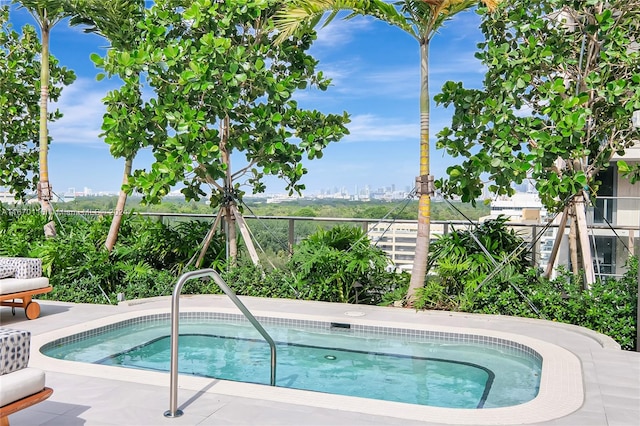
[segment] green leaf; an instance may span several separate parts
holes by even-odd
[[[628,164],[624,161],[623,160],[619,160],[617,163],[617,167],[619,172],[623,173],[627,173],[631,171],[631,169]]]
[[[104,65],[104,59],[99,55],[95,53],[91,53],[90,58],[93,63],[97,66],[99,67],[103,67]]]

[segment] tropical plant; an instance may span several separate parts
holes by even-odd
[[[434,309],[461,310],[470,310],[474,307],[475,294],[481,287],[503,285],[517,287],[522,277],[528,270],[530,263],[529,251],[523,239],[512,229],[506,228],[507,217],[501,216],[496,219],[489,220],[466,230],[458,230],[454,228],[451,232],[438,237],[433,244],[429,264],[430,275],[424,288],[419,291],[416,300],[416,307]]]
[[[43,261],[43,268],[55,289],[41,298],[82,303],[115,303],[119,292],[129,299],[170,294],[179,274],[187,269],[181,266],[195,252],[191,244],[172,232],[173,227],[131,215],[125,216],[118,245],[110,255],[103,246],[110,224],[110,217],[93,219],[80,216],[61,216],[60,232],[57,239],[44,238],[42,226],[48,218],[38,210],[6,210],[0,204],[0,255],[40,257]],[[522,271],[517,264],[504,266],[498,274],[478,288],[478,279],[471,274],[472,258],[459,263],[447,258],[440,259],[438,276],[430,276],[426,286],[419,290],[416,302],[423,309],[445,309],[490,314],[540,318],[583,326],[610,336],[628,351],[636,348],[638,277],[638,257],[630,256],[626,272],[622,278],[597,281],[589,291],[584,290],[581,278],[561,270],[558,277],[552,280],[539,277],[538,271],[532,268]],[[406,292],[409,275],[376,270],[378,252],[353,256],[349,247],[361,246],[362,230],[347,228],[324,232],[301,244],[309,245],[310,258],[300,258],[283,268],[265,269],[241,260],[236,267],[215,261],[221,257],[211,254],[212,267],[218,267],[227,283],[239,294],[250,296],[293,298],[334,301],[342,294],[350,301],[356,301],[355,287],[348,285],[356,279],[359,284],[358,303],[396,304]],[[191,280],[184,286],[183,293],[219,293],[219,288],[211,282]],[[374,259],[364,277],[358,278],[358,268],[349,267],[351,263],[367,268],[366,256]],[[179,232],[183,235],[190,233],[192,227],[185,223]],[[197,227],[208,228],[207,222],[193,227],[193,238],[199,234]],[[307,275],[301,274],[301,262],[311,267]],[[162,263],[170,257],[177,260],[177,266]],[[163,239],[165,235],[172,235],[169,243],[151,241]],[[218,246],[222,253],[224,246],[220,238]],[[366,246],[355,248],[366,253]],[[158,270],[152,265],[164,265]],[[177,247],[167,248],[171,243]]]
[[[466,311],[473,308],[474,294],[477,286],[480,281],[481,275],[469,269],[473,263],[471,258],[461,262],[448,258],[441,258],[438,263],[435,274],[427,276],[427,280],[425,286],[417,290],[415,305],[413,306],[417,309],[426,309],[460,311]]]
[[[143,146],[150,148],[155,156],[150,170],[135,170],[124,188],[127,192],[140,191],[145,202],[157,203],[177,184],[183,185],[181,191],[188,200],[197,200],[208,194],[212,208],[222,207],[228,231],[230,257],[234,259],[237,253],[235,215],[236,204],[243,194],[241,184],[247,184],[256,193],[264,191],[263,177],[268,174],[282,177],[291,193],[305,188],[300,182],[306,171],[301,162],[303,157],[320,158],[325,145],[341,138],[346,132],[347,115],[329,115],[299,108],[291,96],[296,89],[312,85],[324,91],[330,82],[314,69],[318,62],[306,53],[315,37],[310,31],[281,45],[275,46],[272,16],[275,0],[258,0],[251,2],[212,2],[208,0],[161,0],[154,3],[138,24],[139,44],[129,51],[109,51],[104,59],[94,55],[94,62],[108,74],[124,76],[140,73],[150,89],[150,99],[135,109],[121,106],[121,101],[137,89],[139,81],[125,77],[122,88],[110,93],[106,100],[108,111],[104,118],[103,129],[113,152],[120,157],[133,150],[130,139],[119,136],[130,127],[127,122],[134,119],[144,138]],[[232,152],[242,152],[248,162],[238,169],[232,169]]]
[[[38,170],[40,170],[40,180],[49,182],[46,160],[49,140],[46,130],[46,122],[55,120],[63,116],[58,109],[48,113],[46,99],[58,100],[64,86],[71,84],[75,78],[74,72],[60,66],[56,59],[48,54],[48,46],[40,43],[35,29],[29,25],[23,26],[20,34],[14,30],[9,22],[9,8],[0,6],[0,174],[0,187],[9,188],[17,199],[25,199],[27,191],[36,189],[38,185]],[[48,42],[43,35],[43,43]],[[45,83],[41,89],[40,81]]]
[[[276,16],[280,33],[278,40],[283,41],[304,27],[317,25],[325,13],[330,12],[323,25],[328,24],[342,9],[351,11],[346,20],[359,15],[370,16],[397,27],[417,40],[420,50],[420,67],[421,71],[420,86],[420,145],[418,189],[419,198],[418,215],[418,229],[416,243],[415,256],[407,298],[409,306],[414,303],[416,290],[424,285],[430,240],[431,198],[433,191],[433,178],[430,174],[429,135],[430,100],[428,78],[430,42],[444,22],[450,19],[456,14],[479,4],[484,4],[492,11],[501,0],[407,0],[390,3],[380,0],[292,0],[285,3],[284,7]]]
[[[447,169],[448,177],[435,183],[445,194],[461,196],[463,201],[474,202],[482,193],[485,182],[490,182],[489,191],[498,194],[513,194],[515,185],[532,178],[544,204],[549,211],[563,211],[563,223],[570,214],[575,218],[580,240],[569,239],[575,260],[580,245],[587,286],[594,282],[594,276],[586,227],[585,204],[596,196],[600,183],[597,173],[608,167],[614,155],[622,156],[638,139],[639,131],[631,125],[633,112],[640,109],[640,0],[590,1],[557,0],[506,1],[500,12],[483,18],[482,29],[487,41],[479,44],[477,56],[487,68],[483,88],[465,88],[462,83],[447,82],[435,99],[440,105],[455,107],[452,123],[438,134],[437,146],[454,157],[461,157],[464,161]],[[618,168],[635,179],[640,172],[640,167],[618,161]],[[577,261],[573,263],[576,274],[580,265]]]
[[[53,197],[52,187],[49,180],[48,165],[48,148],[50,140],[48,132],[48,123],[49,119],[48,106],[51,78],[50,59],[50,37],[52,28],[66,16],[64,9],[65,0],[14,0],[13,2],[19,4],[32,15],[40,30],[41,41],[40,64],[40,76],[39,83],[40,95],[39,136],[38,140],[39,152],[39,168],[38,199],[41,204],[42,211],[53,215],[53,209],[50,203]],[[55,223],[52,218],[44,227],[45,234],[49,236],[55,236],[56,232]],[[66,84],[70,84],[73,79],[72,74],[67,74]]]
[[[49,220],[48,216],[28,209],[11,211],[3,208],[0,212],[2,216],[0,232],[0,256],[17,257],[29,256],[30,251],[34,245],[38,243],[44,238],[43,227]]]
[[[308,237],[295,247],[289,267],[294,277],[293,286],[300,298],[337,302],[377,304],[382,301],[382,296],[401,285],[399,277],[407,277],[388,270],[391,262],[382,250],[372,245],[363,230],[359,227],[338,225],[327,231],[321,229]]]
[[[221,275],[235,293],[242,295],[260,297],[283,298],[298,298],[298,294],[291,283],[291,275],[286,268],[281,268],[266,270],[259,266],[245,260],[247,259],[241,259],[237,265],[224,269]],[[221,293],[220,289],[216,285],[207,289],[206,292],[211,293]]]
[[[131,51],[135,46],[137,34],[136,25],[143,18],[145,5],[144,0],[113,0],[106,2],[102,0],[72,0],[67,6],[68,13],[72,16],[70,25],[85,25],[85,32],[98,34],[107,39],[111,44],[111,48],[122,51]],[[117,136],[113,132],[108,134],[106,142],[110,143],[112,137],[126,138],[129,143],[123,144],[126,148],[125,152],[111,152],[116,156],[121,156],[125,158],[122,185],[127,185],[132,169],[133,160],[143,142],[145,135],[144,129],[139,128],[140,121],[139,117],[142,100],[140,73],[129,74],[125,73],[121,78],[130,79],[130,90],[123,89],[118,102],[111,102],[110,108],[126,108],[130,111],[129,120],[122,120]],[[121,189],[114,211],[111,226],[104,245],[108,251],[112,251],[116,243],[125,209],[127,198],[127,192]],[[138,85],[134,84],[138,79]]]

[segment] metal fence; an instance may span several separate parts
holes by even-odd
[[[327,229],[340,224],[345,225],[359,226],[367,233],[372,243],[384,250],[399,269],[408,270],[413,262],[417,229],[417,220],[311,217],[268,216],[244,215],[245,219],[251,232],[253,242],[261,253],[273,254],[292,253],[296,244],[320,228]],[[626,262],[630,255],[640,252],[640,221],[637,217],[640,210],[640,201],[635,198],[635,202],[626,201],[629,208],[624,211],[616,208],[617,216],[610,221],[591,213],[588,228],[596,275],[602,277],[623,275],[626,271]],[[562,232],[563,236],[554,269],[561,265],[567,268],[571,267],[568,244],[569,226],[561,230],[556,223],[534,223],[508,222],[507,225],[515,230],[529,244],[528,248],[531,253],[532,264],[543,269],[547,267],[553,244],[558,232]],[[198,220],[214,223],[216,214],[197,214],[146,212],[139,212],[141,216],[153,218],[165,222]],[[459,221],[431,221],[431,234],[432,240],[448,233],[453,229],[462,230],[475,226],[479,222]],[[110,215],[113,212],[93,210],[77,211],[57,210],[58,215],[83,215],[87,216]],[[620,224],[619,218],[624,218],[627,224]]]

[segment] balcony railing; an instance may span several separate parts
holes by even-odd
[[[321,227],[326,229],[339,224],[349,224],[360,227],[369,234],[371,241],[387,252],[396,265],[404,270],[413,262],[412,244],[416,241],[411,235],[413,229],[417,229],[417,220],[401,220],[385,219],[312,217],[268,216],[244,215],[257,245],[273,252],[284,251],[292,252],[295,244]],[[589,218],[589,238],[594,256],[594,266],[597,276],[619,276],[625,272],[624,266],[629,255],[640,252],[640,220],[637,215],[640,210],[640,201],[637,197],[622,200],[618,199],[617,222],[594,223],[594,215]],[[508,226],[513,228],[530,244],[534,241],[531,253],[532,264],[545,269],[556,235],[559,231],[557,224],[508,222]],[[213,222],[216,214],[193,214],[161,212],[139,212],[141,216],[155,218],[161,221],[187,221],[196,220]],[[455,229],[461,230],[477,224],[466,221],[431,221],[432,240]],[[556,269],[560,264],[569,268],[569,261],[567,237],[569,230],[569,225],[562,231],[565,236],[555,264]],[[57,215],[112,215],[111,211],[87,210],[81,211],[57,210]],[[619,210],[622,202],[629,209]],[[620,218],[625,218],[626,225],[620,224]]]

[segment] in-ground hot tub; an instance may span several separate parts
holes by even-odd
[[[520,352],[531,351],[531,356],[542,359],[537,395],[530,401],[509,406],[495,407],[490,406],[490,393],[481,410],[473,410],[432,406],[339,395],[225,380],[216,380],[213,386],[210,378],[180,375],[180,388],[199,390],[207,388],[209,392],[321,407],[334,408],[371,414],[418,420],[464,424],[501,424],[525,421],[529,422],[544,421],[564,416],[578,409],[583,401],[582,377],[579,361],[574,355],[558,346],[527,337],[490,331],[394,322],[380,322],[348,315],[341,317],[322,318],[317,316],[261,311],[258,317],[282,323],[288,328],[301,322],[316,321],[324,327],[348,324],[350,331],[338,330],[349,338],[358,332],[359,327],[370,328],[387,335],[420,334],[424,335],[440,333],[440,337],[456,340],[465,339],[503,342]],[[165,321],[168,316],[168,309],[158,310],[140,310],[99,320],[38,336],[39,347],[54,343],[68,342],[81,337],[94,337],[109,329],[118,329],[127,324],[160,320]],[[49,368],[64,372],[81,373],[86,375],[168,386],[169,375],[153,371],[134,370],[100,364],[90,364],[54,359],[40,355]],[[188,309],[182,313],[195,318],[203,316],[241,318],[235,309],[219,308],[215,309]],[[108,359],[119,352],[109,350]]]

